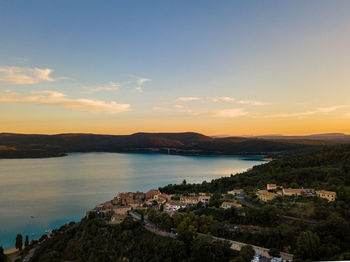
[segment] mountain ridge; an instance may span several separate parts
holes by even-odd
[[[129,135],[108,135],[85,133],[67,133],[50,135],[40,134],[30,134],[0,133],[0,158],[35,157],[59,156],[75,152],[163,152],[168,153],[170,149],[172,154],[235,155],[250,155],[254,154],[259,155],[267,155],[319,147],[348,142],[347,140],[311,139],[302,138],[294,139],[289,137],[284,139],[253,137],[237,137],[215,138],[194,132],[166,133],[152,133],[140,132]]]

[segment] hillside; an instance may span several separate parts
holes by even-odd
[[[274,135],[256,136],[255,138],[270,140],[295,140],[322,141],[325,143],[330,144],[335,144],[350,143],[350,135],[345,134],[341,133],[326,133],[324,134],[316,134],[301,136],[292,136]]]
[[[199,237],[190,242],[185,239],[174,239],[157,236],[150,233],[143,228],[139,222],[135,222],[130,218],[125,219],[121,224],[113,225],[107,225],[104,221],[97,219],[85,219],[78,223],[70,223],[53,232],[52,236],[41,243],[40,247],[30,261],[35,262],[60,261],[97,261],[101,262],[114,261],[167,261],[171,262],[190,261],[208,261],[227,262],[239,256],[238,252],[231,250],[229,244],[225,242],[213,241],[208,238]]]
[[[229,177],[224,177],[200,184],[175,185],[171,185],[163,188],[164,192],[171,193],[181,192],[184,190],[198,192],[225,192],[233,188],[253,187],[264,188],[268,182],[282,185],[285,187],[292,187],[319,188],[341,192],[350,188],[350,145],[338,146],[323,149],[315,152],[291,155],[262,165],[255,166],[249,171]],[[346,198],[346,203],[350,203],[350,190],[346,195],[340,194]]]
[[[197,133],[189,132],[184,133],[137,133],[128,135],[71,134],[45,135],[0,133],[0,158],[43,157],[60,156],[73,152],[167,152],[169,148],[172,154],[202,154],[215,155],[260,154],[277,154],[283,152],[303,150],[320,147],[326,144],[322,141],[312,140],[270,140],[255,138],[232,137],[228,138],[214,138]]]
[[[219,230],[210,231],[215,235],[255,245],[287,251],[294,254],[297,261],[335,261],[350,260],[350,146],[339,146],[305,154],[300,154],[279,159],[257,166],[246,172],[228,177],[224,177],[199,184],[192,184],[184,183],[176,185],[170,185],[160,188],[161,192],[169,194],[184,194],[204,192],[214,193],[219,206],[222,201],[221,197],[223,193],[233,189],[244,189],[246,195],[243,203],[245,212],[243,216],[238,213],[231,214],[224,211],[220,216],[220,210],[214,209],[194,210],[199,214],[213,215],[214,219],[223,222],[242,225],[265,227],[263,232],[240,232],[224,231],[223,227]],[[316,190],[327,190],[336,192],[336,200],[331,202],[315,196],[300,196],[296,197],[280,196],[266,203],[259,200],[256,195],[257,190],[266,188],[266,184],[274,183],[285,188],[312,188]]]

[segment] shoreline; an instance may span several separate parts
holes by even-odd
[[[146,151],[139,150],[141,151],[115,151],[111,152],[105,151],[97,151],[75,152],[67,152],[60,154],[55,155],[39,156],[19,156],[4,157],[0,156],[0,160],[5,159],[3,160],[18,159],[36,159],[57,158],[66,157],[70,155],[71,154],[77,154],[100,153],[105,153],[128,154],[137,154],[150,153],[170,155],[179,156],[189,156],[208,157],[210,156],[215,157],[213,156],[220,157],[260,157],[262,160],[267,161],[275,160],[272,158],[264,157],[267,155],[265,154],[256,154],[258,153],[252,154],[224,154],[216,153],[211,154],[209,153],[205,153],[177,152],[173,152],[169,153],[165,151],[150,151],[144,150]]]
[[[8,248],[10,249],[5,249],[4,252],[5,255],[9,255],[19,251],[18,249],[14,248]]]

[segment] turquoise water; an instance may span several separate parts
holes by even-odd
[[[32,239],[40,237],[46,230],[56,228],[70,221],[78,221],[84,216],[86,211],[92,208],[97,204],[111,199],[120,191],[145,191],[172,183],[180,183],[185,179],[190,183],[213,179],[243,171],[253,166],[264,162],[261,157],[213,156],[185,156],[158,154],[149,154],[87,153],[83,154],[75,153],[66,157],[39,159],[0,159],[0,244],[5,248],[13,247],[16,234],[28,235]]]

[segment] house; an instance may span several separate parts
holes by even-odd
[[[232,190],[227,192],[227,194],[230,194],[235,196],[236,195],[240,195],[244,193],[243,189],[234,189]]]
[[[111,218],[111,223],[116,224],[118,224],[122,222],[127,216],[126,214],[113,214]]]
[[[118,205],[116,204],[122,205],[126,205],[133,202],[134,198],[134,193],[132,192],[121,192],[123,193],[119,193],[116,198],[113,199],[113,204]]]
[[[132,208],[132,207],[128,205],[129,206],[114,206],[113,210],[114,214],[124,215],[128,214],[128,213]]]
[[[221,208],[225,209],[234,208],[240,208],[243,206],[240,204],[236,202],[238,201],[229,202],[225,202],[227,201],[223,202],[221,205]]]
[[[137,193],[129,192],[121,192],[123,193],[119,193],[113,200],[113,204],[116,205],[131,205],[135,206],[140,205],[143,203],[145,194],[142,192],[135,192]]]
[[[159,194],[161,194],[159,190],[153,189],[151,190],[149,190],[146,194],[146,199],[156,199]]]
[[[318,197],[326,199],[331,202],[331,201],[335,201],[336,197],[336,192],[323,190],[318,190],[320,191],[316,191],[316,193]]]
[[[303,189],[299,189],[287,188],[283,188],[282,190],[283,196],[299,196],[303,193],[305,193],[305,190]]]
[[[180,199],[180,201],[186,203],[188,205],[194,205],[198,203],[199,201],[199,197],[191,196],[181,196]]]
[[[93,210],[97,212],[100,212],[104,210],[104,204],[98,204],[98,206],[97,204]]]
[[[104,203],[103,204],[103,212],[105,212],[112,211],[114,205],[113,205],[112,201],[108,201]]]
[[[171,212],[179,210],[180,208],[184,208],[186,207],[186,203],[179,201],[168,201],[165,205],[165,207],[166,211]]]
[[[134,199],[137,200],[142,200],[142,202],[145,198],[145,193],[137,191],[134,195]]]
[[[267,184],[267,190],[269,191],[276,190],[277,189],[277,185],[275,184]]]
[[[304,189],[306,194],[309,196],[316,196],[316,193],[314,189],[310,188],[306,189]]]
[[[165,204],[168,200],[167,196],[163,196],[163,194],[160,195],[159,194],[157,199],[158,200],[156,200],[158,204]]]
[[[258,190],[260,191],[256,191],[258,192],[256,193],[259,199],[265,202],[272,200],[277,196],[278,196],[278,194],[270,192],[266,190]]]
[[[204,204],[209,204],[210,198],[210,196],[199,196],[199,202],[202,202]]]

